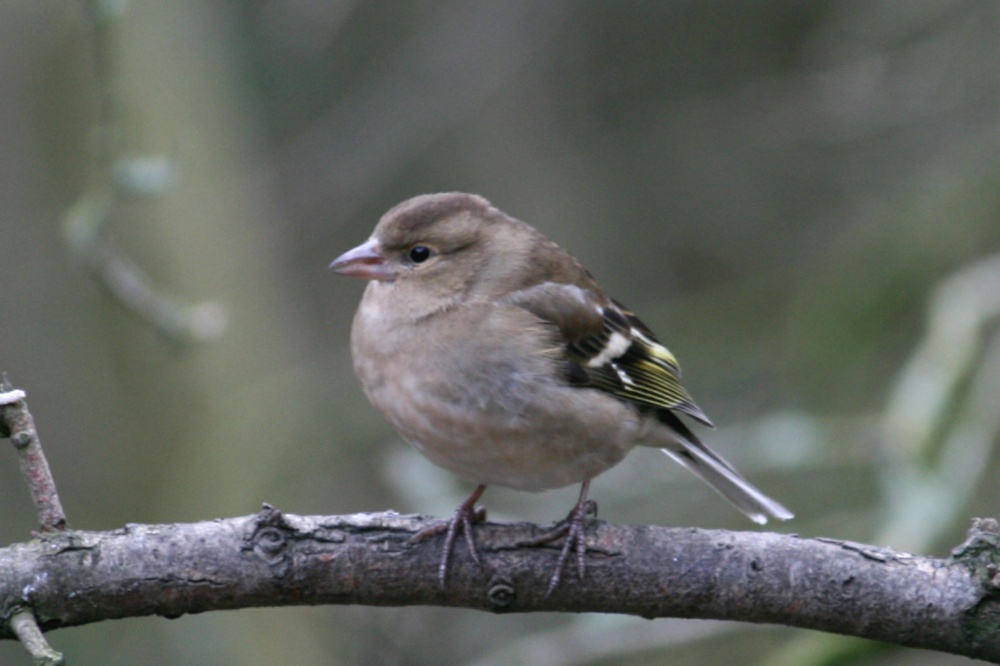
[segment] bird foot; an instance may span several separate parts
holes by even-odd
[[[475,503],[481,496],[486,489],[486,485],[479,485],[471,495],[460,505],[451,519],[446,521],[442,521],[418,532],[409,539],[412,544],[440,534],[445,533],[445,538],[438,570],[438,577],[441,590],[445,590],[449,563],[459,531],[463,532],[467,547],[473,559],[477,565],[481,565],[481,560],[474,540],[472,527],[475,523],[484,521],[486,517],[486,511],[484,507],[475,507]]]
[[[579,500],[567,517],[552,530],[536,538],[520,542],[518,546],[532,547],[547,544],[562,538],[564,542],[555,568],[543,598],[547,600],[558,586],[561,580],[562,572],[571,555],[575,550],[578,577],[582,581],[585,575],[586,537],[586,524],[588,520],[597,517],[597,503],[586,498],[588,484],[584,484]]]

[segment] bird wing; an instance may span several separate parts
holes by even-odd
[[[632,312],[602,294],[577,285],[547,282],[515,291],[505,299],[555,326],[560,334],[569,378],[573,384],[596,388],[642,407],[677,410],[709,426],[713,423],[696,404],[681,383],[681,370],[675,357]]]

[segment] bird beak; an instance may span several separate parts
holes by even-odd
[[[370,280],[385,281],[392,280],[397,277],[397,271],[388,264],[377,241],[371,238],[365,243],[346,252],[336,259],[329,265],[329,269],[344,275]]]

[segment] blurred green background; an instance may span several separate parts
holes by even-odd
[[[470,190],[542,230],[577,256],[616,297],[634,309],[681,358],[688,388],[721,428],[707,438],[761,487],[799,514],[777,530],[863,541],[945,557],[976,515],[998,515],[995,458],[996,335],[989,294],[1000,293],[999,271],[981,270],[966,291],[937,286],[1000,249],[1000,4],[969,2],[741,2],[395,1],[105,2],[120,119],[115,156],[155,158],[173,165],[172,187],[154,197],[129,196],[117,203],[102,236],[181,302],[219,304],[229,324],[217,342],[190,345],[171,340],[109,296],[66,242],[61,219],[94,180],[95,122],[103,88],[95,75],[92,28],[79,2],[0,0],[0,368],[27,393],[72,527],[105,530],[130,522],[176,522],[252,513],[265,501],[297,514],[388,510],[447,515],[470,488],[412,454],[366,403],[349,368],[348,330],[363,284],[326,273],[329,260],[365,239],[381,213],[404,198],[429,191]],[[492,616],[467,610],[339,608],[268,609],[117,621],[56,632],[49,639],[76,664],[654,664],[751,663],[958,664],[967,660],[771,627],[594,616]],[[603,518],[613,522],[751,529],[752,524],[656,451],[638,451],[592,485]],[[535,495],[492,488],[484,498],[494,519],[550,522],[566,515],[577,489]],[[0,466],[0,535],[5,543],[25,540],[36,523],[12,450]],[[0,644],[0,664],[29,663],[20,645]],[[927,337],[926,312],[932,301],[944,306],[936,336]]]

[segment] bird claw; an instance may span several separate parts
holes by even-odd
[[[545,601],[549,598],[561,581],[562,572],[571,554],[575,551],[578,578],[582,581],[585,575],[586,541],[586,522],[597,516],[598,508],[595,501],[587,499],[589,480],[583,483],[578,501],[566,518],[548,532],[532,539],[518,542],[517,547],[531,547],[543,545],[563,538],[564,542],[557,563],[544,596]],[[440,534],[445,534],[438,571],[439,586],[443,592],[446,588],[446,581],[451,557],[459,532],[463,532],[466,545],[473,560],[481,567],[482,563],[475,541],[472,528],[474,524],[485,520],[486,512],[483,507],[475,507],[476,503],[487,487],[480,484],[467,499],[459,506],[450,520],[438,522],[414,534],[409,541],[415,543]]]
[[[595,501],[586,499],[589,483],[585,481],[579,500],[566,518],[550,531],[535,538],[519,542],[518,546],[532,547],[547,544],[562,538],[564,542],[556,565],[543,599],[547,600],[558,586],[561,580],[561,574],[572,552],[576,552],[578,577],[582,581],[585,575],[586,537],[586,524],[589,519],[596,518],[598,509]]]
[[[444,520],[440,520],[416,533],[408,539],[408,543],[418,543],[432,537],[447,533],[452,525],[454,518]],[[472,524],[483,522],[486,520],[487,512],[485,507],[481,506],[477,506],[472,513],[471,520]]]
[[[475,523],[484,521],[486,517],[486,511],[484,507],[476,507],[475,503],[485,491],[485,485],[480,485],[475,490],[458,508],[450,520],[440,522],[418,532],[409,539],[411,543],[422,541],[430,537],[445,533],[445,538],[438,570],[439,585],[443,592],[446,588],[446,582],[449,563],[459,531],[463,531],[466,544],[472,558],[481,567],[481,559],[474,539],[472,527]]]

